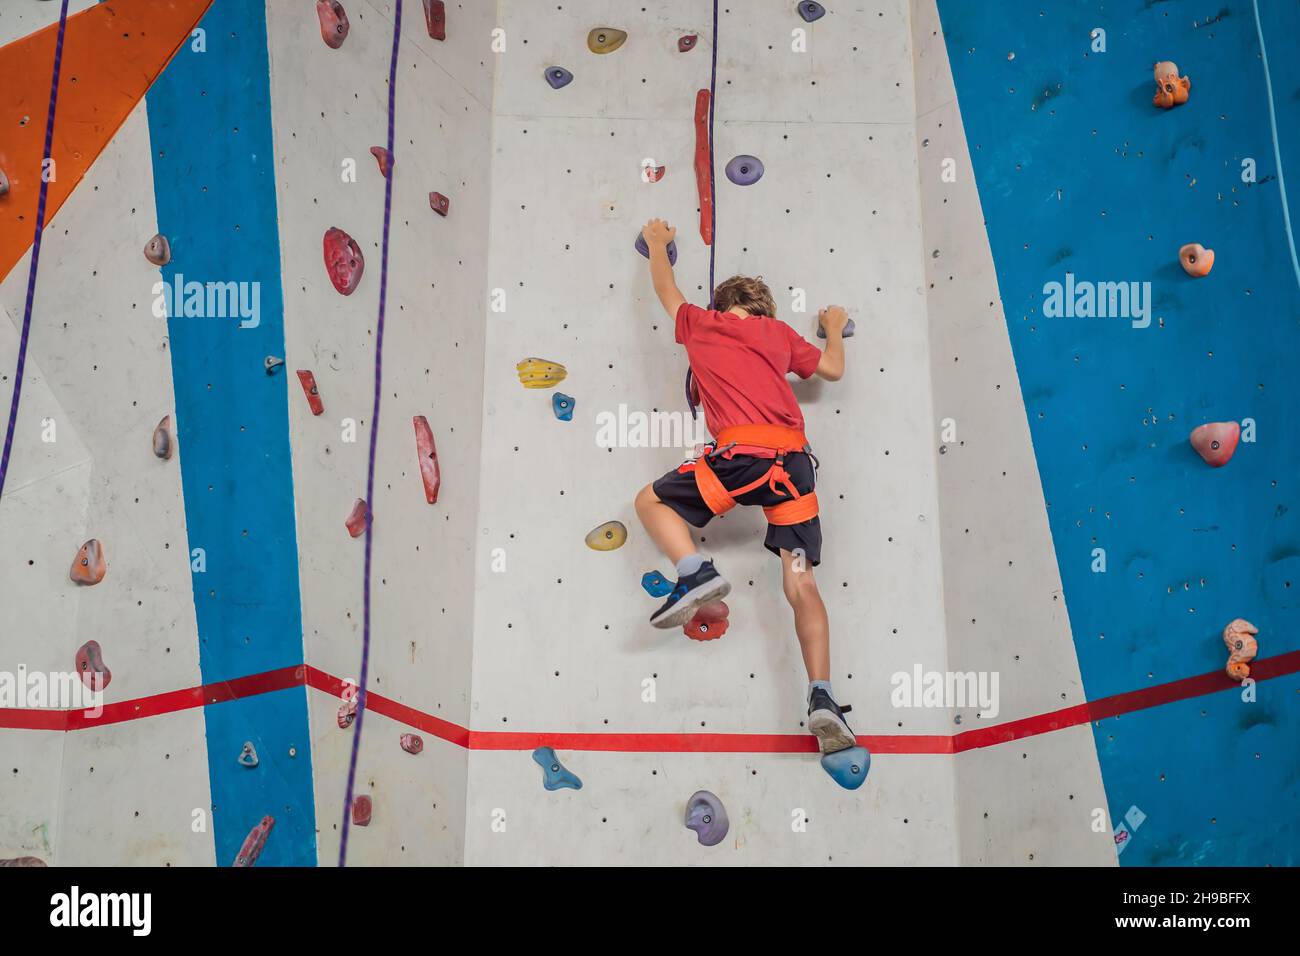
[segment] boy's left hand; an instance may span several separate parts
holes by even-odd
[[[649,246],[661,246],[666,247],[675,237],[676,229],[661,219],[655,218],[648,221],[642,230],[643,237]]]

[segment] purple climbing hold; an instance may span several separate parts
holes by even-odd
[[[704,846],[713,846],[721,842],[726,836],[729,829],[729,822],[724,808],[718,797],[709,791],[702,790],[694,793],[686,803],[685,826],[696,833],[699,843]]]
[[[565,68],[557,66],[551,66],[546,69],[545,76],[548,83],[552,88],[558,90],[568,85],[574,78],[573,74]]]
[[[813,22],[819,19],[825,15],[826,11],[825,7],[814,0],[803,0],[797,4],[798,13],[805,22]]]
[[[638,231],[635,247],[638,252],[644,257],[649,258],[649,248],[642,233]],[[670,241],[667,248],[670,265],[675,265],[677,258],[677,249],[674,241]]]
[[[855,324],[854,320],[849,318],[841,336],[844,338],[853,337],[855,330]],[[824,327],[819,323],[817,334],[818,338],[826,339],[826,335]]]
[[[755,183],[763,176],[764,168],[762,161],[751,155],[742,154],[733,158],[725,167],[725,174],[730,181],[741,186],[747,186]]]

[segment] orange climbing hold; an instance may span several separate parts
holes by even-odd
[[[167,265],[171,259],[171,253],[169,243],[166,237],[161,234],[157,234],[144,246],[144,254],[147,260],[154,265],[160,267]]]
[[[1191,444],[1202,458],[1213,467],[1223,467],[1232,457],[1240,439],[1240,426],[1235,422],[1217,422],[1204,424],[1193,430],[1190,437]]]
[[[162,418],[155,429],[152,439],[153,452],[157,458],[169,461],[173,453],[173,446],[170,425],[170,414]]]
[[[710,89],[700,89],[697,93],[695,112],[696,144],[694,166],[696,174],[700,213],[700,234],[705,245],[711,245],[713,238],[713,211],[712,156],[709,140],[709,118],[711,98]]]
[[[323,414],[323,403],[313,373],[309,370],[297,370],[297,376],[303,389],[313,415],[318,416]]]
[[[1199,244],[1191,243],[1182,246],[1179,251],[1179,257],[1182,267],[1187,274],[1194,277],[1203,277],[1209,274],[1214,264],[1215,255],[1213,250],[1208,250]]]
[[[440,486],[440,471],[434,439],[431,428],[425,416],[413,416],[413,422],[415,431],[420,470],[428,503],[433,505],[437,502]]]
[[[429,37],[444,42],[446,37],[445,31],[446,23],[445,4],[444,0],[423,0],[423,4],[427,28]]]
[[[1249,662],[1255,659],[1257,652],[1257,642],[1255,636],[1259,630],[1247,620],[1235,619],[1226,626],[1223,632],[1223,639],[1230,653],[1226,668],[1228,675],[1237,680],[1243,681],[1250,676]]]
[[[70,571],[70,577],[73,582],[88,586],[96,585],[102,581],[106,573],[106,563],[102,545],[97,539],[90,539],[83,544],[77,554]]]
[[[370,517],[365,499],[357,498],[351,511],[345,523],[350,535],[354,538],[358,537],[365,532],[369,524]]]
[[[355,797],[351,809],[353,825],[361,827],[368,826],[372,819],[373,807],[372,798],[368,795],[360,795]]]
[[[1185,76],[1180,77],[1177,65],[1171,61],[1156,62],[1153,70],[1156,90],[1153,100],[1154,105],[1160,108],[1169,109],[1187,102],[1190,91],[1190,79]]]
[[[319,21],[322,38],[326,45],[332,49],[337,49],[341,47],[346,39],[350,28],[348,17],[341,3],[336,0],[317,0],[316,8]]]

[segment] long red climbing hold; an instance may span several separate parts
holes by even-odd
[[[251,829],[244,842],[233,864],[234,868],[246,868],[254,866],[264,848],[275,821],[272,816],[268,815],[262,818],[260,822]]]
[[[108,686],[112,678],[111,670],[104,664],[101,648],[97,641],[91,640],[82,645],[76,653],[76,666],[78,675],[84,684],[93,691],[97,692],[102,691]]]
[[[423,0],[423,5],[429,37],[441,41],[445,41],[446,37],[445,33],[446,19],[444,0]]]
[[[351,808],[352,824],[359,827],[367,826],[371,821],[373,810],[372,798],[368,795],[360,795],[355,797]]]
[[[700,212],[700,234],[705,245],[711,245],[713,240],[713,213],[712,158],[709,140],[709,117],[711,97],[710,89],[702,89],[697,92],[695,111],[696,142],[694,166],[696,173]]]
[[[88,586],[96,585],[102,581],[106,573],[106,562],[103,547],[97,539],[90,539],[83,544],[77,553],[70,571],[70,577],[73,582]]]
[[[428,504],[433,504],[437,502],[440,486],[440,470],[434,438],[429,424],[425,416],[419,415],[413,417],[420,471]]]
[[[385,147],[375,146],[370,148],[370,152],[376,159],[380,172],[385,178],[389,178],[393,163],[393,154]]]
[[[1223,467],[1232,457],[1240,439],[1240,426],[1235,422],[1217,422],[1204,424],[1193,430],[1190,437],[1191,444],[1202,458],[1213,467]]]
[[[323,244],[324,262],[331,281],[338,292],[343,295],[351,295],[357,287],[364,271],[364,258],[358,245],[344,230],[332,226],[324,235]]]
[[[302,386],[313,415],[318,416],[323,413],[323,404],[312,370],[297,370],[297,375]]]
[[[337,49],[341,47],[347,37],[350,26],[348,18],[344,9],[338,0],[317,0],[316,8],[319,21],[322,38],[326,45],[332,49]]]

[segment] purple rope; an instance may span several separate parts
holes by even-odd
[[[386,178],[378,316],[376,333],[374,398],[369,446],[367,485],[367,522],[364,564],[363,648],[357,699],[358,704],[348,772],[338,865],[345,867],[356,771],[365,710],[370,641],[371,593],[370,587],[373,523],[374,477],[381,394],[383,333],[384,329],[393,179],[397,163],[393,160]],[[402,11],[402,0],[396,0],[392,50],[389,75],[387,149],[392,158],[395,142],[395,95]]]
[[[48,182],[42,169],[36,221],[22,327],[9,416],[2,453],[0,453],[0,494],[2,494],[8,470],[21,394],[33,310],[36,281],[47,205]],[[68,12],[69,0],[62,0],[55,50],[52,81],[45,136],[43,157],[47,159],[51,156],[60,72]]]

